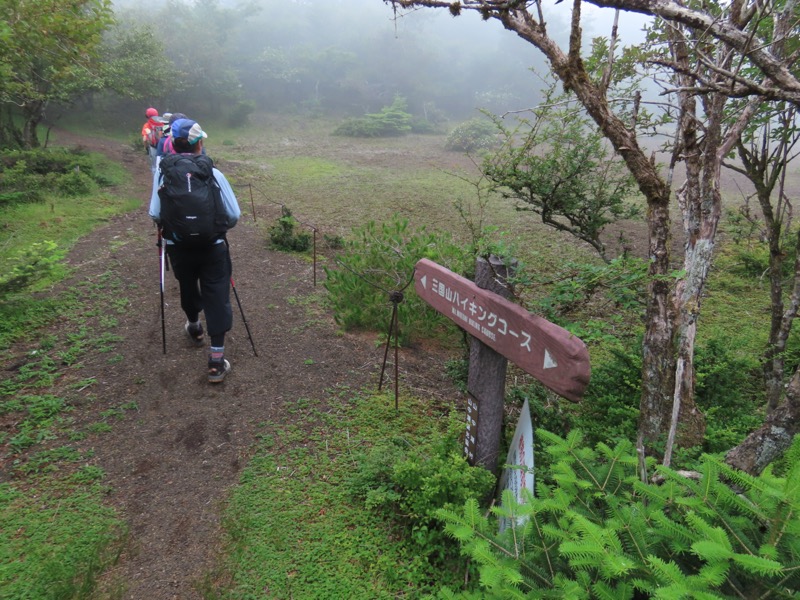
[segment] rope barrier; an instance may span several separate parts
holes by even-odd
[[[259,193],[267,203],[281,207],[282,214],[289,213],[295,220],[299,224],[307,227],[312,230],[312,272],[313,286],[316,287],[317,283],[317,234],[319,230],[315,225],[301,220],[291,213],[285,203],[274,202],[266,193],[255,186],[251,182],[238,184],[231,183],[232,188],[247,186],[250,194],[251,206],[254,222],[256,222],[256,217],[255,206],[253,196],[253,190]]]
[[[394,381],[395,409],[399,409],[399,305],[404,299],[404,292],[413,281],[415,269],[413,269],[408,280],[400,290],[388,290],[366,278],[364,274],[356,272],[347,265],[338,260],[334,260],[337,265],[349,271],[368,285],[387,294],[393,306],[387,335],[387,339],[378,387],[378,391],[382,391],[389,350],[394,335],[395,341]],[[282,214],[289,212],[285,204],[273,201],[267,194],[249,182],[240,184],[231,184],[234,187],[247,185],[249,189],[254,221],[255,223],[255,207],[253,199],[253,189],[268,203],[282,208]],[[298,223],[311,229],[313,233],[313,276],[314,286],[316,286],[316,273],[317,253],[316,249],[318,229],[315,225],[302,221],[292,214]]]

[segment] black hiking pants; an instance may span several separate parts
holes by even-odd
[[[179,283],[181,302],[181,307],[190,321],[196,322],[201,311],[205,313],[207,334],[211,337],[223,335],[232,328],[232,309],[230,301],[230,284],[232,269],[227,243],[222,242],[205,247],[195,248],[187,248],[172,244],[166,245],[167,251],[174,274]]]

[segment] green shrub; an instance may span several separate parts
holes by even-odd
[[[463,445],[461,438],[464,428],[463,415],[456,415],[455,410],[450,416],[448,431],[437,442],[413,445],[403,437],[388,439],[354,456],[358,468],[347,480],[347,488],[353,497],[363,502],[367,509],[377,511],[385,518],[405,530],[407,536],[414,541],[430,560],[444,561],[453,554],[451,545],[445,536],[436,516],[438,509],[453,509],[469,499],[481,499],[492,493],[496,478],[486,469],[469,465],[463,456]]]
[[[76,168],[75,170],[60,176],[57,180],[56,184],[58,192],[64,196],[71,197],[87,195],[97,190],[97,185],[91,177]]]
[[[254,101],[249,100],[247,101],[239,101],[233,108],[227,119],[229,126],[235,128],[246,126],[249,122],[249,117],[256,110],[256,105]]]
[[[391,106],[383,107],[380,113],[368,114],[360,118],[350,119],[339,126],[333,133],[335,135],[355,137],[386,137],[402,135],[412,130],[412,116],[407,111],[407,100],[401,96],[396,96]]]
[[[491,121],[481,118],[474,118],[456,126],[448,136],[445,145],[445,149],[453,151],[472,152],[491,149],[497,146],[497,130],[495,126]]]
[[[432,134],[438,132],[435,124],[423,118],[417,117],[416,116],[411,118],[410,125],[412,133],[425,134]]]
[[[415,294],[411,282],[416,263],[422,258],[428,258],[457,272],[462,272],[465,259],[461,249],[453,243],[448,235],[427,233],[424,227],[415,232],[409,231],[408,220],[395,216],[391,222],[379,225],[372,221],[353,231],[353,237],[345,241],[345,248],[337,261],[339,268],[325,267],[327,277],[324,285],[329,293],[336,321],[345,329],[364,329],[386,333],[392,312],[391,292],[402,291],[403,299],[398,303],[399,343],[406,343],[416,335],[429,336],[441,330],[449,322]]]
[[[311,248],[312,236],[309,232],[301,230],[301,225],[292,215],[289,209],[282,207],[282,216],[270,227],[268,232],[270,241],[274,247],[283,250],[295,252],[303,252]]]
[[[703,450],[707,452],[723,452],[737,445],[752,431],[762,424],[764,418],[759,407],[763,404],[764,392],[759,364],[753,359],[747,360],[738,355],[726,339],[714,337],[697,346],[695,359],[696,371],[696,381],[695,396],[697,405],[706,417],[707,428]]]
[[[614,447],[599,443],[594,449],[584,446],[580,432],[571,432],[565,439],[538,429],[552,458],[552,467],[543,475],[537,475],[535,498],[528,492],[524,504],[518,504],[509,490],[503,494],[501,507],[493,507],[488,518],[474,499],[467,501],[461,511],[441,509],[437,513],[446,524],[446,531],[461,543],[463,551],[479,564],[482,598],[501,598],[794,598],[800,583],[800,459],[800,436],[790,452],[795,458],[785,478],[775,477],[769,468],[760,477],[751,477],[728,467],[719,458],[704,455],[696,480],[664,467],[655,467],[661,483],[641,483],[637,474],[638,459],[632,444],[623,440]],[[445,589],[440,598],[475,597],[470,590],[460,595]],[[513,524],[499,535],[497,519],[503,517]]]
[[[61,255],[54,242],[45,240],[33,244],[29,247],[20,251],[6,264],[0,273],[0,303],[6,300],[11,296],[31,287],[38,282],[46,279],[56,272]]]
[[[0,153],[0,165],[2,169],[0,176],[0,206],[4,203],[41,201],[43,193],[50,192],[67,196],[81,196],[95,192],[98,186],[107,186],[116,182],[103,167],[104,163],[80,148],[72,149],[57,148],[25,151],[11,151]]]

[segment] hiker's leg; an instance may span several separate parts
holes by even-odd
[[[174,275],[179,283],[181,306],[189,321],[193,323],[198,321],[199,313],[204,309],[198,281],[202,264],[202,257],[198,253],[171,245],[167,245],[167,252]]]
[[[218,243],[204,253],[205,261],[200,278],[200,287],[203,301],[207,330],[213,346],[224,346],[224,334],[232,328],[232,310],[230,298],[231,265],[226,244]]]

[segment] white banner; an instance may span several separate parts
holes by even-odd
[[[527,488],[533,495],[534,491],[534,473],[533,430],[528,400],[526,399],[522,408],[512,442],[507,455],[506,466],[501,477],[500,486],[501,495],[504,490],[509,489],[513,492],[517,502],[523,503],[522,490]],[[500,532],[510,525],[507,519],[500,519]],[[522,525],[525,520],[521,518],[517,520],[517,525]]]

